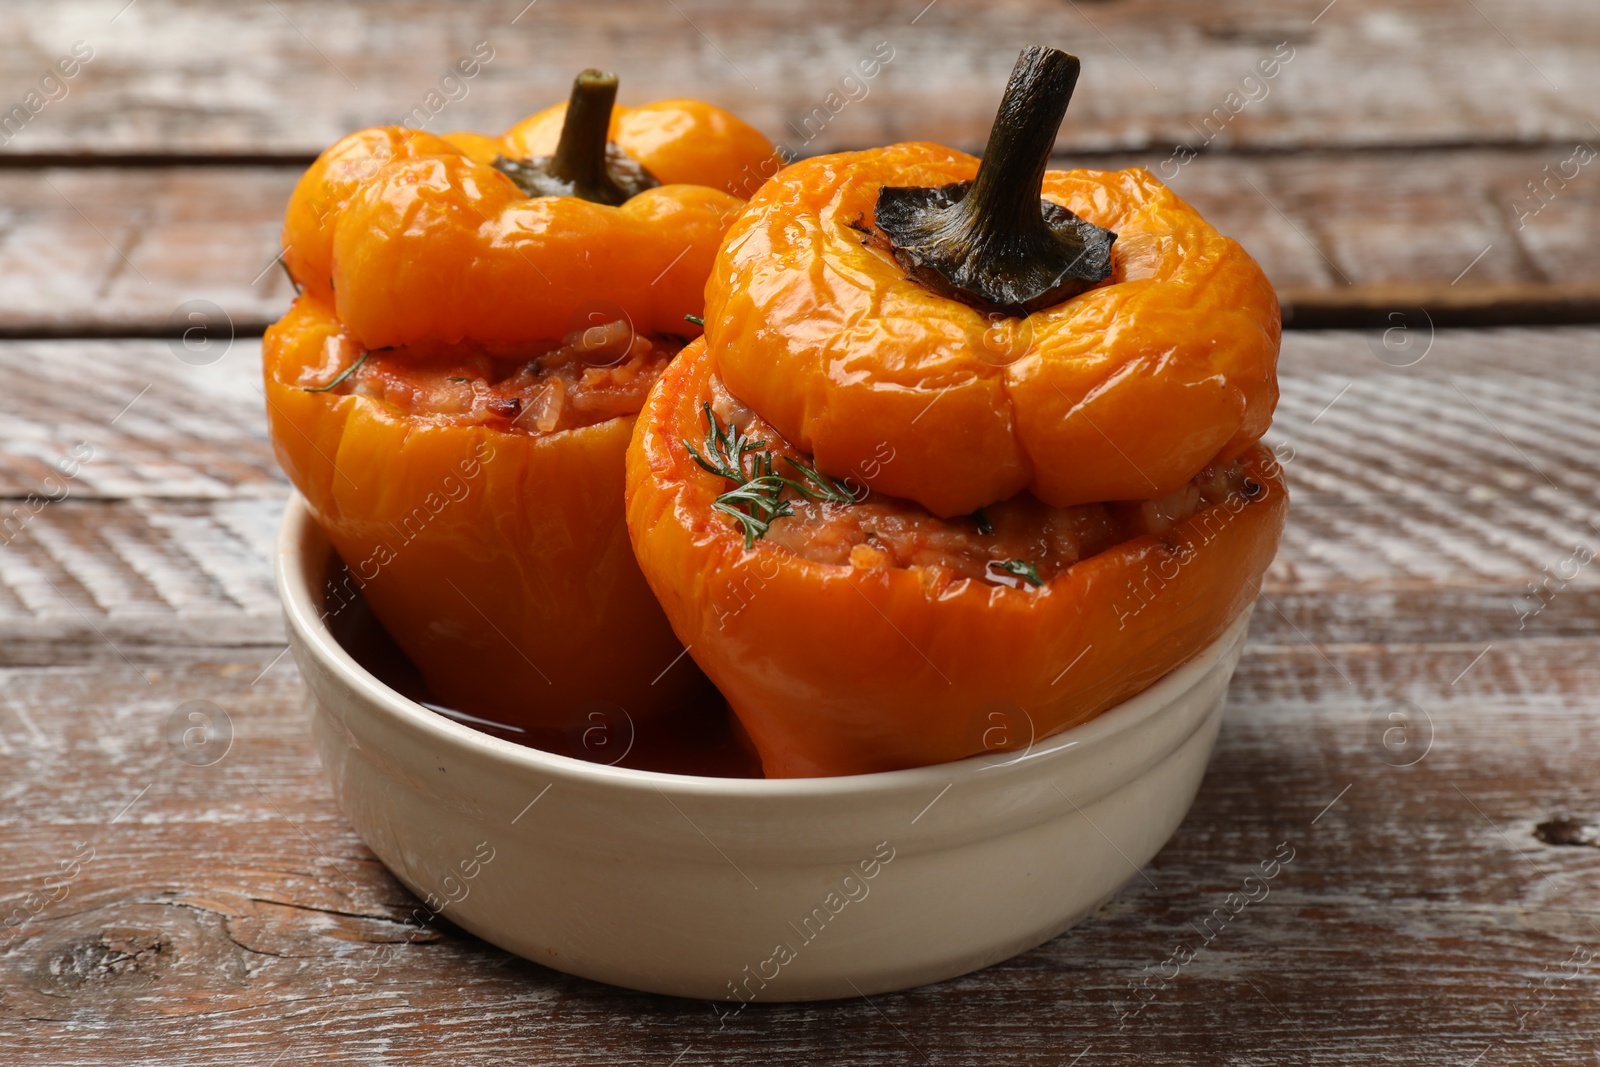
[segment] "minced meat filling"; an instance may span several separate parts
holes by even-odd
[[[457,425],[484,425],[511,433],[544,434],[582,427],[637,413],[654,381],[685,344],[682,338],[639,335],[621,320],[571,332],[559,340],[498,345],[422,344],[372,351],[334,391],[370,397],[404,414],[431,418]],[[334,338],[329,343],[333,366],[351,365],[348,339]],[[307,373],[328,382],[337,371],[321,368]]]
[[[1140,535],[1165,535],[1175,524],[1233,495],[1250,500],[1261,492],[1238,463],[1209,466],[1178,491],[1154,501],[1086,504],[1054,509],[1025,492],[964,517],[940,518],[914,502],[875,493],[859,479],[845,480],[859,500],[851,504],[814,501],[792,494],[791,514],[772,521],[765,539],[815,562],[859,568],[940,568],[955,578],[974,578],[1011,586],[1030,584],[1024,574],[1046,583],[1069,566]],[[712,378],[711,404],[719,419],[773,445],[781,440],[774,429],[726,391],[719,379]]]

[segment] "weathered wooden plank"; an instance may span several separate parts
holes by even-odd
[[[359,1059],[379,1062],[718,1063],[764,1058],[790,1062],[1067,1062],[1087,1049],[1101,1063],[1470,1062],[1588,1063],[1597,990],[1592,969],[1573,962],[1600,937],[1588,910],[1600,852],[1541,842],[1534,827],[1554,817],[1600,818],[1600,792],[1586,741],[1600,666],[1592,640],[1523,642],[1489,657],[1451,686],[1459,659],[1451,649],[1293,649],[1252,647],[1241,664],[1214,762],[1191,816],[1161,855],[1095,918],[1041,948],[974,976],[868,1002],[749,1008],[723,1030],[707,1005],[610,990],[512,959],[438,922],[422,928],[407,921],[414,904],[351,834],[333,805],[307,739],[296,672],[262,650],[235,655],[199,649],[146,685],[129,673],[101,668],[2,670],[0,899],[16,908],[74,857],[84,857],[64,899],[48,901],[0,946],[0,1040],[15,1063],[285,1063]],[[233,747],[204,768],[175,760],[164,736],[168,716],[187,699],[214,700],[230,717]],[[1282,841],[1295,851],[1264,898],[1222,925],[1212,913]],[[1392,699],[1414,699],[1427,713],[1408,750],[1385,738],[1379,708]],[[1167,962],[1183,943],[1199,950],[1181,970]]]
[[[294,295],[285,273],[276,263],[283,210],[300,168],[162,168],[0,170],[0,323],[0,330],[13,333],[163,331],[177,335],[192,325],[193,301],[207,301],[224,311],[213,325],[225,337],[230,323],[237,332],[255,333],[279,315]]]
[[[1408,335],[1340,332],[1289,334],[1285,341],[1279,414],[1270,439],[1287,462],[1293,500],[1291,520],[1252,634],[1259,643],[1446,642],[1477,650],[1492,641],[1600,632],[1600,575],[1573,555],[1600,542],[1592,487],[1600,481],[1600,392],[1592,370],[1600,329],[1432,331],[1417,323]],[[286,487],[272,463],[257,390],[259,342],[242,338],[217,363],[199,368],[182,363],[162,341],[39,341],[0,343],[0,370],[13,385],[0,401],[0,531],[0,663],[162,662],[174,644],[279,644],[283,638],[267,560]]]
[[[1479,316],[1558,321],[1600,316],[1600,250],[1583,236],[1600,227],[1600,164],[1580,169],[1572,180],[1540,186],[1566,159],[1559,151],[1537,149],[1202,157],[1180,165],[1163,152],[1098,157],[1087,162],[1098,167],[1146,166],[1165,178],[1209,219],[1252,251],[1291,308],[1291,323],[1361,325],[1397,308],[1429,307],[1439,323]],[[203,299],[219,307],[218,331],[258,332],[281,313],[293,294],[282,271],[273,264],[283,209],[300,167],[113,167],[0,171],[0,335],[179,332],[190,323],[178,307]],[[1085,163],[1063,156],[1061,165]]]
[[[96,56],[0,155],[205,153],[305,156],[342,132],[411,107],[476,40],[492,41],[496,56],[431,126],[495,126],[564,89],[568,62],[618,65],[636,99],[687,91],[719,98],[786,138],[877,40],[892,41],[895,59],[802,150],[929,136],[976,148],[1017,45],[1046,38],[1085,55],[1086,75],[1061,145],[1102,165],[1161,166],[1255,61],[1287,40],[1295,56],[1172,183],[1261,258],[1301,324],[1372,319],[1370,331],[1286,338],[1282,406],[1271,438],[1288,464],[1294,514],[1235,683],[1216,758],[1191,815],[1167,849],[1096,917],[1048,945],[978,975],[864,1003],[750,1007],[724,1030],[707,1005],[613,991],[511,959],[438,921],[428,924],[336,812],[306,734],[303,686],[282,647],[267,558],[284,492],[261,427],[256,341],[242,338],[215,362],[165,342],[0,342],[0,892],[0,983],[0,1059],[18,1063],[892,1063],[1593,1063],[1600,919],[1592,914],[1600,801],[1590,735],[1600,676],[1600,578],[1578,551],[1600,539],[1599,329],[1441,331],[1439,323],[1595,317],[1600,285],[1591,239],[1600,211],[1593,166],[1532,193],[1594,129],[1571,101],[1594,98],[1597,10],[1572,0],[1515,6],[1508,0],[1180,5],[1177,0],[813,5],[499,3],[209,8],[191,0],[81,0],[0,17],[0,101],[18,99],[71,40],[93,41]],[[276,316],[288,293],[270,258],[293,166],[0,170],[0,334],[163,332],[180,302],[209,299],[245,333]],[[200,698],[223,709],[232,745],[207,767],[177,760],[166,727],[178,706]],[[1216,908],[1281,841],[1296,851],[1270,892],[1210,936]],[[1412,717],[1398,737],[1388,714],[1400,700]]]
[[[1310,153],[1264,158],[1202,157],[1180,167],[1166,159],[1148,165],[1258,259],[1278,289],[1289,326],[1358,326],[1381,321],[1392,310],[1426,308],[1438,324],[1594,321],[1600,314],[1600,262],[1592,261],[1585,236],[1600,225],[1600,165],[1575,163],[1569,146],[1563,149],[1461,150],[1343,155]]]
[[[1216,3],[1200,7],[1172,0],[1063,5],[1049,0],[911,2],[822,0],[804,5],[701,0],[679,4],[488,0],[451,5],[365,2],[331,9],[303,0],[246,8],[218,7],[193,0],[75,0],[42,8],[14,8],[0,18],[0,70],[7,71],[2,99],[18,105],[77,40],[93,50],[93,58],[52,95],[0,152],[11,153],[313,153],[349,129],[397,118],[420,106],[429,127],[493,129],[566,94],[574,69],[588,63],[619,70],[625,102],[694,94],[737,108],[759,127],[805,151],[928,138],[975,150],[982,145],[1002,84],[1020,46],[1046,41],[1082,55],[1086,68],[1062,144],[1092,151],[1200,146],[1255,149],[1316,146],[1564,142],[1596,135],[1576,101],[1600,96],[1600,80],[1586,44],[1600,35],[1600,12],[1582,0],[1480,0],[1468,9],[1448,0]],[[440,83],[481,42],[489,60],[469,79]],[[882,41],[893,56],[874,78],[862,80],[858,66]],[[1286,58],[1270,79],[1244,80],[1275,55]]]
[[[52,505],[0,550],[0,663],[102,662],[110,665],[124,662],[140,674],[157,669],[169,652],[198,642],[216,646],[278,644],[284,641],[280,607],[273,584],[270,559],[283,502],[282,494],[270,498],[247,497],[236,500],[67,502]]]
[[[0,343],[0,366],[7,382],[0,405],[0,497],[20,498],[31,492],[68,501],[136,498],[228,499],[281,495],[284,486],[266,438],[258,337],[230,341],[221,330],[207,349],[190,350],[179,337],[168,341],[57,341]],[[187,363],[180,355],[213,362]]]

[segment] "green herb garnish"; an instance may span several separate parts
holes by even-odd
[[[727,515],[740,525],[746,550],[753,546],[754,541],[764,536],[777,518],[792,515],[792,507],[789,501],[780,499],[786,480],[777,475],[769,473],[752,478],[737,488],[720,495],[713,504],[713,510]]]
[[[709,402],[704,402],[702,407],[708,423],[708,430],[704,443],[705,457],[685,438],[684,443],[696,463],[709,472],[737,482],[745,481],[743,457],[748,453],[766,448],[766,441],[752,441],[737,428],[731,425],[725,430],[719,425]]]
[[[986,567],[993,571],[1001,571],[1022,579],[1035,587],[1041,587],[1043,583],[1034,564],[1020,558],[1001,561],[990,560]]]
[[[719,424],[709,402],[702,404],[708,428],[701,450],[685,438],[683,443],[696,463],[710,473],[737,483],[735,488],[719,495],[712,509],[733,518],[741,527],[746,550],[765,534],[775,519],[793,514],[791,501],[781,499],[786,488],[812,500],[839,503],[855,503],[855,495],[846,487],[809,466],[786,456],[776,457],[765,440],[752,440],[731,423],[725,428]],[[803,481],[798,481],[774,473],[777,458],[793,467]]]
[[[972,513],[969,517],[976,525],[980,534],[988,535],[993,533],[993,527],[987,516],[984,508],[980,507]]]
[[[695,325],[704,328],[704,320],[702,317],[693,315],[686,314],[684,317],[685,320]]]
[[[785,455],[782,459],[791,466],[806,480],[806,485],[786,478],[785,483],[812,500],[845,504],[857,502],[853,491],[841,482],[836,482],[815,469],[790,458]]]
[[[359,368],[364,364],[371,352],[363,352],[359,359],[343,371],[325,386],[312,388],[304,388],[304,391],[312,393],[320,393],[329,391],[337,387]]]

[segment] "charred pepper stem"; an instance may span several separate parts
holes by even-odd
[[[618,83],[617,75],[590,68],[583,71],[575,78],[558,145],[553,155],[522,161],[499,158],[493,164],[530,196],[572,196],[600,204],[619,205],[640,192],[660,184],[643,167],[607,139]]]
[[[1023,50],[1012,72],[975,180],[934,187],[882,187],[876,205],[876,223],[889,237],[894,256],[911,277],[936,293],[986,310],[1021,316],[1077,295],[1111,276],[1111,246],[1117,236],[1040,197],[1045,170],[1081,68],[1078,58],[1059,50],[1035,46]]]

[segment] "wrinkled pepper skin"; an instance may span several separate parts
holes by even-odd
[[[631,555],[622,512],[624,454],[635,418],[621,417],[574,429],[528,434],[403,412],[365,395],[308,391],[331,372],[390,346],[558,342],[575,330],[625,317],[636,334],[696,335],[684,316],[702,312],[704,284],[720,239],[743,201],[729,192],[769,162],[774,149],[760,134],[725,111],[696,101],[667,101],[611,112],[609,139],[663,182],[613,207],[569,196],[529,197],[491,162],[552,153],[567,105],[540,112],[501,137],[464,133],[440,136],[393,126],[353,132],[324,152],[297,184],[285,217],[284,261],[302,296],[264,340],[266,404],[275,453],[381,621],[442,701],[466,712],[533,729],[564,729],[594,699],[619,704],[635,719],[705,696],[705,679],[687,662],[662,675],[682,652]]]
[[[530,729],[566,729],[597,699],[621,705],[632,717],[649,715],[698,694],[703,681],[686,663],[650,684],[682,651],[632,557],[622,515],[624,454],[634,420],[626,417],[549,435],[516,435],[485,427],[440,425],[394,413],[367,396],[309,392],[297,385],[303,369],[322,367],[328,343],[339,343],[340,325],[327,306],[303,296],[263,340],[269,430],[278,461],[351,571],[353,581],[436,694],[449,706]],[[331,600],[336,607],[352,593],[343,588]]]
[[[289,275],[302,294],[333,304],[332,262],[334,233],[341,209],[364,183],[374,178],[385,165],[395,160],[448,156],[461,150],[437,135],[397,126],[366,128],[347,135],[322,152],[297,182],[286,210],[282,236],[283,260]]]
[[[1027,489],[1051,506],[1157,498],[1176,489],[1207,464],[1241,456],[1266,431],[1277,399],[1275,368],[1281,325],[1276,295],[1254,260],[1146,171],[1050,171],[1045,176],[1042,196],[1117,234],[1109,282],[1023,319],[992,315],[938,295],[907,277],[872,224],[881,186],[933,186],[974,178],[979,160],[936,144],[911,143],[807,159],[783,170],[760,190],[731,228],[707,289],[706,340],[725,385],[833,477],[848,477],[887,445],[898,458],[874,480],[874,490],[917,501],[938,516],[959,516]]]
[[[300,179],[291,197],[283,232],[284,262],[301,291],[331,304],[333,297],[333,245],[340,214],[350,199],[388,164],[411,160],[466,157],[487,167],[499,155],[517,159],[548,155],[556,148],[567,106],[564,102],[520,121],[501,137],[465,132],[436,135],[403,127],[375,127],[354,132],[324,151]],[[695,100],[664,100],[636,108],[614,107],[609,138],[665,185],[694,185],[729,194],[742,201],[760,184],[759,175],[774,171],[774,148],[758,131],[723,109]],[[697,296],[706,272],[679,263],[673,271],[693,280]],[[497,173],[470,172],[489,189],[504,180]],[[688,241],[680,241],[667,256],[676,255]]]
[[[679,638],[730,702],[757,747],[769,777],[829,776],[890,770],[955,760],[995,747],[986,735],[988,709],[1012,709],[1011,729],[1024,713],[1037,739],[1084,721],[1149,685],[1214,640],[1253,601],[1282,531],[1288,504],[1280,469],[1264,446],[1247,446],[1240,457],[1250,478],[1265,490],[1252,498],[1231,497],[1182,521],[1160,538],[1144,535],[1076,563],[1039,589],[1001,587],[969,580],[940,587],[917,569],[861,569],[816,563],[762,539],[747,550],[736,527],[711,507],[728,483],[695,464],[683,444],[702,435],[701,404],[708,396],[713,360],[703,340],[692,343],[657,382],[638,421],[628,454],[626,519],[638,559]]]
[[[633,108],[618,106],[613,110],[609,138],[641,164],[663,184],[692,184],[710,187],[747,200],[782,161],[776,161],[774,147],[761,133],[726,110],[701,101],[674,98]],[[505,154],[520,157],[538,157],[554,152],[568,105],[564,101],[519,122],[504,134]]]
[[[462,156],[403,160],[387,165],[344,206],[336,229],[334,251],[335,311],[352,334],[370,348],[418,342],[496,342],[559,337],[580,325],[584,309],[598,301],[624,309],[637,333],[695,333],[684,317],[703,309],[703,286],[725,229],[742,203],[732,196],[700,186],[674,185],[646,190],[617,208],[566,197],[528,198],[495,169]]]

